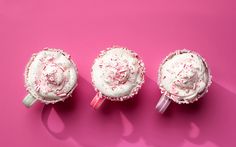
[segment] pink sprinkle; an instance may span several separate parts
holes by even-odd
[[[36,89],[37,93],[40,89],[40,88],[37,84]]]
[[[66,96],[66,93],[60,93],[62,94],[58,94],[58,96],[62,97]]]

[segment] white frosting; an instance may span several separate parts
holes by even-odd
[[[144,81],[144,66],[142,61],[138,58],[137,54],[127,49],[119,47],[115,47],[108,50],[104,52],[96,59],[94,64],[92,68],[92,79],[93,83],[96,88],[96,90],[100,91],[102,94],[108,97],[114,98],[119,98],[119,100],[122,100],[129,97],[133,96],[133,94],[136,94],[139,89]]]
[[[26,68],[25,75],[25,81],[27,89],[34,97],[47,103],[60,101],[63,100],[69,96],[72,92],[76,85],[77,81],[77,69],[75,65],[71,60],[69,55],[60,50],[54,49],[46,49],[34,55],[31,59]]]
[[[209,81],[209,73],[206,64],[202,58],[203,57],[201,57],[195,53],[188,51],[182,50],[184,51],[179,51],[172,55],[168,57],[162,65],[160,69],[159,80],[160,87],[166,92],[170,94],[174,101],[179,101],[192,102],[199,98],[199,97],[205,90],[208,85]]]

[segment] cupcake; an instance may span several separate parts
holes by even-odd
[[[211,76],[206,61],[198,54],[192,51],[188,50],[178,50],[173,53],[169,54],[164,60],[161,65],[159,69],[158,79],[158,83],[161,90],[162,95],[156,107],[162,114],[165,111],[169,104],[171,100],[179,104],[187,104],[192,103],[196,101],[200,98],[207,92],[209,87],[211,83]]]
[[[78,72],[76,66],[68,54],[61,50],[57,49],[45,48],[45,49],[33,55],[30,60],[26,67],[24,76],[25,78],[25,86],[29,94],[24,98],[23,102],[25,106],[29,107],[38,100],[46,104],[52,103],[53,104],[60,101],[64,101],[66,99],[70,96],[77,85],[77,76]]]
[[[132,97],[137,94],[141,87],[144,82],[144,75],[145,71],[144,64],[136,53],[126,48],[120,47],[113,47],[106,50],[101,52],[101,53],[95,60],[93,65],[91,74],[93,86],[94,86],[97,93],[93,100],[91,102],[91,106],[96,109],[100,106],[105,99],[108,99],[112,101],[123,101],[128,99]]]

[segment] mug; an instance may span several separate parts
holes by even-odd
[[[164,113],[164,112],[172,101],[173,101],[179,104],[187,104],[192,103],[196,101],[204,95],[208,90],[208,88],[211,84],[211,80],[212,76],[210,75],[210,71],[205,60],[196,52],[184,49],[185,50],[178,50],[174,52],[169,54],[163,61],[159,68],[158,77],[158,84],[162,94],[156,106],[156,108],[159,112]]]
[[[145,71],[144,64],[136,53],[126,48],[117,46],[114,46],[104,51],[102,51],[100,55],[96,58],[92,67],[92,71],[91,73],[93,86],[94,86],[97,93],[93,99],[90,104],[94,109],[98,109],[106,98],[112,101],[123,101],[133,97],[133,96],[137,94],[141,87],[144,82],[144,77]]]
[[[25,68],[25,72],[24,76],[25,80],[25,86],[28,92],[27,96],[23,100],[23,104],[27,107],[31,107],[36,101],[40,101],[46,104],[52,103],[53,104],[60,101],[64,101],[66,99],[70,96],[77,85],[77,76],[78,72],[77,68],[75,64],[71,59],[70,55],[61,50],[57,49],[47,48],[43,48],[45,49],[33,55]]]

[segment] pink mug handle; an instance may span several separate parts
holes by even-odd
[[[101,93],[97,93],[93,99],[90,104],[94,109],[98,109],[102,104],[106,98],[102,96],[102,94]]]
[[[166,110],[171,102],[170,98],[168,98],[164,93],[160,98],[156,106],[156,108],[159,112],[163,114]]]

